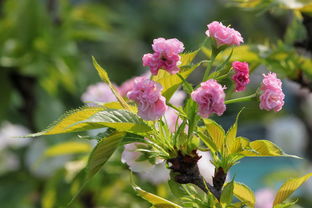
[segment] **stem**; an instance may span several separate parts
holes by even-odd
[[[239,98],[231,99],[224,102],[225,104],[229,104],[239,102],[244,102],[249,101],[256,97],[258,95],[255,93],[253,94],[251,94],[251,95]]]
[[[197,161],[201,158],[197,154],[195,149],[190,155],[183,155],[180,150],[176,158],[172,158],[167,160],[171,165],[170,169],[172,170],[173,175],[172,179],[178,183],[182,184],[186,184],[190,183],[197,186],[206,193],[210,192],[220,201],[221,192],[226,176],[226,174],[221,167],[216,172],[213,180],[214,185],[213,186],[206,182],[204,178],[200,174],[197,164]]]
[[[213,65],[213,63],[215,59],[217,54],[214,54],[214,51],[212,51],[210,62],[208,62],[207,67],[205,71],[204,76],[202,82],[207,81],[208,77]]]

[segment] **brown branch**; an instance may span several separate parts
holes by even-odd
[[[225,181],[226,175],[221,167],[217,169],[213,178],[213,186],[206,182],[204,178],[200,174],[197,163],[200,158],[196,152],[196,150],[194,150],[191,155],[184,155],[180,152],[178,152],[178,157],[167,160],[171,164],[170,168],[173,174],[173,178],[172,179],[178,183],[182,184],[186,184],[190,183],[197,186],[206,193],[210,192],[219,200],[220,200],[222,188]]]

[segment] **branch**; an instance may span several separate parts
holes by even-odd
[[[200,174],[198,167],[197,162],[201,157],[196,153],[196,149],[192,151],[191,155],[184,155],[179,151],[177,157],[168,160],[169,163],[172,163],[170,168],[173,173],[173,180],[181,184],[186,184],[190,183],[197,186],[206,193],[210,192],[219,200],[220,200],[222,188],[225,181],[226,175],[221,167],[217,169],[213,178],[213,186],[206,182],[204,178]]]

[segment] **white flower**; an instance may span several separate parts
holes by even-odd
[[[158,184],[163,183],[168,181],[170,177],[170,170],[166,168],[166,163],[164,162],[161,163],[153,165],[153,167],[149,170],[145,172],[142,172],[139,174],[142,178],[143,179],[148,181],[154,184]]]
[[[30,132],[28,129],[23,126],[19,125],[13,124],[7,121],[6,121],[2,123],[0,130],[0,150],[4,149],[8,146],[13,147],[19,147],[27,145],[31,140],[32,139],[26,138],[13,138],[16,137],[21,136],[25,136],[29,134]]]
[[[286,153],[291,154],[302,156],[302,155],[305,150],[305,149],[307,142],[307,133],[304,125],[301,120],[293,116],[288,116],[282,118],[276,119],[271,123],[267,126],[268,132],[268,137],[275,143],[283,149]]]
[[[137,151],[138,147],[138,145],[145,145],[147,144],[139,143],[132,143],[130,144],[126,144],[123,152],[121,161],[129,166],[129,168],[131,171],[139,173],[139,176],[148,181],[154,184],[157,184],[165,182],[169,180],[170,174],[169,176],[170,171],[166,168],[165,163],[165,161],[161,159],[156,159],[155,164],[150,163],[148,160],[138,161],[137,161],[142,155],[142,153]]]
[[[183,102],[186,97],[186,96],[185,92],[181,90],[177,90],[173,95],[170,100],[170,103],[176,106],[182,106]]]
[[[122,163],[126,163],[129,167],[130,170],[134,172],[144,172],[148,171],[153,168],[153,164],[146,160],[141,161],[137,161],[142,154],[142,153],[137,151],[138,147],[137,145],[146,145],[142,143],[130,143],[132,144],[127,144],[124,146],[125,148],[122,154],[122,158],[121,159]]]
[[[85,93],[81,96],[81,100],[85,103],[86,103],[90,106],[94,106],[97,105],[93,103],[106,103],[118,101],[107,84],[100,82],[102,83],[96,83],[98,84],[88,86],[88,87]]]
[[[256,201],[255,208],[272,208],[274,199],[274,195],[275,195],[274,191],[270,189],[261,189],[255,192]]]
[[[17,155],[16,155],[9,151],[4,150],[0,152],[0,174],[5,173],[11,171],[17,170],[19,168],[20,164],[19,160],[18,159]]]
[[[71,157],[71,156],[68,155],[53,157],[44,158],[43,156],[45,151],[47,148],[47,146],[44,140],[35,140],[37,141],[33,142],[31,146],[30,145],[26,154],[26,160],[25,162],[28,167],[29,170],[35,175],[39,177],[44,177],[42,178],[48,177],[54,174],[54,171],[58,170],[60,168],[64,167],[65,163],[69,161]]]
[[[214,183],[212,181],[213,174],[214,176],[215,169],[214,165],[211,162],[211,157],[209,152],[199,151],[198,149],[197,154],[201,157],[197,163],[199,170],[200,173],[209,184],[210,184]]]

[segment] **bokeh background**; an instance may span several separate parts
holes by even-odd
[[[98,61],[107,71],[111,79],[118,86],[130,78],[144,73],[148,70],[142,66],[141,57],[146,53],[150,52],[153,39],[158,37],[177,38],[185,44],[186,51],[196,50],[205,38],[206,25],[215,20],[231,26],[240,32],[244,38],[246,45],[237,51],[238,59],[251,62],[253,72],[251,84],[247,91],[233,96],[240,96],[250,94],[258,87],[262,74],[269,70],[278,72],[283,81],[283,89],[286,95],[286,104],[281,112],[276,113],[260,111],[256,102],[244,103],[246,107],[241,117],[238,134],[251,139],[271,139],[289,154],[294,154],[305,158],[301,160],[286,158],[251,158],[243,160],[231,170],[231,176],[270,198],[286,178],[300,176],[312,171],[312,105],[311,86],[312,63],[311,59],[312,45],[312,24],[311,9],[298,11],[307,1],[253,1],[255,5],[241,4],[237,1],[215,0],[116,0],[112,1],[98,0],[0,0],[0,187],[0,208],[8,208],[59,207],[67,204],[84,183],[78,173],[95,143],[78,138],[76,134],[49,136],[32,139],[10,137],[24,135],[44,129],[53,121],[57,120],[64,112],[84,105],[80,98],[88,86],[101,82],[91,64],[91,56],[95,56]],[[121,147],[96,177],[84,186],[74,203],[74,207],[136,208],[150,206],[135,195],[130,185],[128,167],[120,161]],[[169,199],[173,196],[165,183],[156,183],[145,177],[138,176],[138,183],[147,190]],[[299,207],[312,207],[312,181],[295,193],[294,198],[299,198]],[[243,104],[228,105],[228,110],[222,118],[216,118],[225,128],[229,127]],[[81,142],[80,153],[72,154],[65,149],[56,151],[50,148],[68,141]],[[200,68],[189,79],[194,83],[198,83],[202,75]],[[304,57],[304,64],[296,59]],[[205,53],[201,53],[200,58],[206,58]]]

